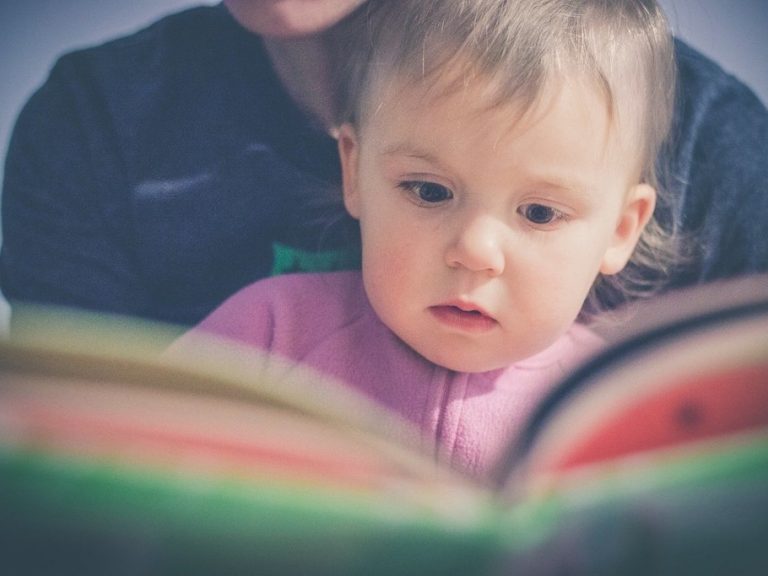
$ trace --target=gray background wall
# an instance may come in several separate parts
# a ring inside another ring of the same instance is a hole
[[[0,3],[0,136],[0,157],[4,158],[15,116],[32,91],[43,81],[56,56],[64,51],[100,42],[119,34],[130,33],[162,15],[196,3],[189,0],[23,0]],[[768,101],[768,0],[661,0],[669,16],[675,32],[752,87],[764,101]],[[3,326],[3,302],[0,300],[0,333]]]
[[[727,70],[752,87],[764,103],[768,103],[768,0],[660,0],[666,11],[677,35],[686,40],[695,47],[718,62]]]

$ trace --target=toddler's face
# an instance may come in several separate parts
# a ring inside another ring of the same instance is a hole
[[[483,108],[482,86],[433,97],[394,82],[376,99],[369,117],[357,131],[347,125],[341,130],[340,147],[344,172],[345,202],[350,213],[361,221],[364,284],[372,305],[385,324],[425,358],[450,369],[475,372],[499,368],[531,356],[552,344],[573,323],[598,273],[613,274],[623,268],[655,203],[653,188],[637,184],[638,162],[629,142],[610,127],[605,101],[586,83],[571,82],[545,92],[540,102],[521,118],[512,107]]]

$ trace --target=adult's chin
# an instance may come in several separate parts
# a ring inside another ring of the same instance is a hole
[[[329,29],[350,14],[367,0],[224,0],[225,5],[235,19],[246,29],[262,36],[276,38],[295,38],[314,35]]]

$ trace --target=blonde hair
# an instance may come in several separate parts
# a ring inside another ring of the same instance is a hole
[[[641,168],[641,180],[657,188],[657,204],[663,208],[668,202],[657,178],[657,159],[669,132],[674,105],[675,69],[672,42],[667,21],[658,3],[653,0],[370,0],[347,23],[348,28],[339,47],[339,83],[341,91],[338,121],[360,126],[375,106],[372,99],[381,83],[395,77],[427,87],[450,70],[451,82],[439,84],[449,91],[480,78],[493,86],[493,106],[508,102],[522,103],[524,110],[532,106],[549,81],[566,76],[582,75],[592,80],[605,98],[608,113],[614,125],[621,115],[622,126],[629,122],[633,125]],[[627,267],[615,276],[599,276],[582,310],[582,319],[657,290],[678,257],[674,237],[654,217],[646,228]]]

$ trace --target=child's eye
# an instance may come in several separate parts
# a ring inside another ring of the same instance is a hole
[[[413,196],[416,201],[421,204],[436,204],[444,202],[453,198],[453,194],[451,190],[442,185],[433,182],[417,181],[402,181],[398,186]]]
[[[517,211],[533,224],[542,226],[552,224],[557,221],[567,219],[566,214],[552,207],[540,204],[532,203],[521,206]]]

